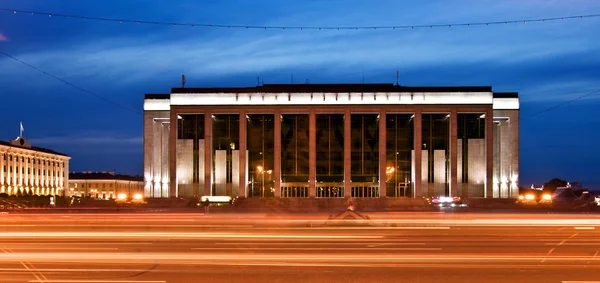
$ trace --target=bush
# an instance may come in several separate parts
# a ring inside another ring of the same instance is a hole
[[[7,198],[10,196],[6,193],[0,193],[0,198]]]

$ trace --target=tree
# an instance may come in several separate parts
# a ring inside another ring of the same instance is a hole
[[[544,191],[553,192],[555,191],[557,187],[566,187],[568,183],[567,181],[561,179],[555,178],[551,180],[543,185],[543,187]]]

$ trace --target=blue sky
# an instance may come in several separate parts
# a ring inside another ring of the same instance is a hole
[[[492,85],[495,91],[519,91],[521,98],[521,184],[545,182],[554,176],[600,188],[600,152],[598,145],[600,119],[596,113],[600,104],[600,93],[535,116],[540,111],[600,88],[600,18],[498,26],[401,30],[315,31],[228,29],[127,24],[46,17],[0,12],[0,50],[75,84],[141,113],[144,93],[164,93],[179,84],[181,74],[186,73],[187,86],[254,86],[258,75],[267,83],[288,83],[293,72],[296,82],[327,83],[360,83],[364,79],[366,83],[394,83],[396,70],[400,70],[400,83],[404,85]],[[408,25],[507,20],[600,13],[600,1],[590,0],[489,0],[435,0],[429,1],[365,0],[237,0],[173,0],[167,1],[133,0],[124,1],[108,0],[4,0],[0,6],[8,8],[90,16],[146,20],[244,25],[330,26],[383,25]],[[68,153],[72,156],[71,170],[115,170],[122,173],[142,174],[142,120],[140,114],[116,106],[39,73],[13,60],[0,56],[0,93],[2,97],[0,139],[7,140],[18,136],[19,122],[23,121],[28,139],[37,145]]]

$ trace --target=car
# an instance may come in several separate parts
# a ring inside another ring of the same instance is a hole
[[[552,204],[552,195],[546,192],[537,190],[529,190],[519,195],[517,202],[518,204],[529,205],[547,205]]]
[[[442,196],[438,197],[433,197],[429,199],[428,200],[429,204],[439,207],[467,207],[467,203],[460,197],[455,197]]]

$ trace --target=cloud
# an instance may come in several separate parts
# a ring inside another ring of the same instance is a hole
[[[185,73],[190,77],[215,78],[240,74],[257,74],[285,69],[310,68],[314,69],[329,68],[345,69],[358,67],[367,68],[419,67],[442,64],[471,63],[494,61],[508,63],[516,63],[535,58],[547,58],[551,52],[539,48],[539,44],[500,44],[499,40],[480,31],[461,33],[428,31],[422,32],[377,32],[343,31],[271,33],[263,31],[234,32],[211,38],[176,41],[168,43],[163,40],[139,44],[135,38],[127,40],[122,39],[93,41],[60,49],[39,51],[14,55],[24,61],[63,78],[89,78],[109,80],[122,84],[134,83],[151,80],[167,73]],[[571,52],[580,52],[587,47],[576,42],[547,39],[542,44],[553,46],[552,55]],[[22,65],[16,64],[3,67],[8,75],[24,70]],[[477,37],[471,43],[464,44],[471,37]]]
[[[8,41],[8,39],[4,34],[0,33],[0,41]]]
[[[29,139],[28,141],[34,145],[43,145],[51,148],[57,146],[63,147],[64,146],[91,146],[89,147],[106,146],[108,147],[113,146],[141,146],[143,142],[143,137],[111,137],[107,135],[105,136],[98,136],[82,137],[78,136],[54,137],[45,137]]]

